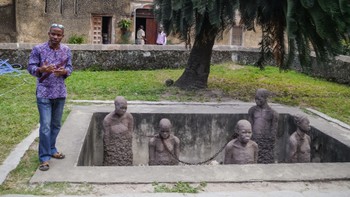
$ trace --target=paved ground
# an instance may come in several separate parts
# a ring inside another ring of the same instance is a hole
[[[350,191],[333,191],[327,192],[311,191],[302,192],[286,191],[275,191],[265,192],[243,191],[239,191],[237,192],[221,192],[209,193],[189,194],[167,193],[146,193],[124,194],[118,194],[102,195],[105,197],[161,197],[350,197]],[[5,197],[36,197],[38,196],[26,195],[5,195]],[[63,197],[65,195],[59,195]],[[74,196],[77,197],[79,196]]]

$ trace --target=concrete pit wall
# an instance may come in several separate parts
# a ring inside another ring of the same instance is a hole
[[[133,141],[133,165],[148,165],[148,145],[149,137],[145,137],[148,136],[158,134],[158,128],[159,120],[163,118],[167,118],[173,123],[173,133],[181,140],[180,149],[180,160],[192,163],[197,163],[206,160],[214,155],[230,140],[233,133],[236,122],[242,119],[247,119],[247,114],[181,114],[133,113],[135,123]],[[312,141],[311,149],[312,157],[312,162],[350,162],[350,148],[313,127],[310,134]],[[78,162],[78,166],[103,166],[103,129],[102,122],[104,118],[108,113],[94,113],[91,120],[90,124]],[[290,135],[297,129],[290,114],[280,114],[275,153],[280,164],[286,161],[286,144]],[[223,151],[215,159],[218,163],[223,162]]]

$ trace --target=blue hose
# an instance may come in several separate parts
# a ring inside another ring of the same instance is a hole
[[[18,64],[13,64],[12,66],[9,62],[8,64],[8,60],[9,59],[5,60],[0,59],[0,75],[3,75],[8,73],[12,73],[16,72],[18,76],[19,75],[22,73],[18,70],[22,69],[22,65]]]

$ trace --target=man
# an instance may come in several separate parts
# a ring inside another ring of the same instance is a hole
[[[137,37],[136,44],[140,45],[144,45],[145,43],[145,39],[146,41],[145,36],[145,31],[143,29],[145,28],[141,25],[140,25],[137,32]]]
[[[238,121],[235,127],[235,131],[234,132],[238,134],[237,138],[232,140],[226,145],[225,150],[224,160],[224,164],[248,164],[257,163],[258,155],[258,146],[255,142],[251,140],[252,132],[252,128],[250,123],[246,120],[242,120]]]
[[[248,112],[248,119],[252,126],[253,135],[252,138],[259,146],[259,150],[258,163],[274,163],[276,158],[275,157],[274,149],[275,145],[276,137],[278,126],[278,113],[269,106],[267,102],[267,99],[269,95],[269,91],[265,89],[257,89],[255,97],[256,106],[251,107]]]
[[[149,165],[178,165],[179,161],[178,161],[180,150],[180,141],[177,137],[170,133],[172,125],[169,119],[164,118],[160,120],[159,125],[159,134],[149,140]]]
[[[121,96],[117,96],[114,102],[115,106],[115,110],[111,112],[105,117],[103,121],[104,135],[104,166],[130,166],[133,164],[132,141],[132,137],[134,121],[132,114],[126,111],[127,109],[127,102],[125,98]]]
[[[167,41],[167,39],[166,35],[162,30],[162,28],[160,28],[159,27],[158,32],[156,43],[158,45],[166,45]]]
[[[40,117],[39,140],[39,158],[40,164],[39,169],[43,171],[49,170],[49,161],[51,158],[62,159],[66,157],[56,149],[56,139],[59,133],[61,126],[61,122],[65,101],[67,94],[66,87],[64,82],[67,77],[70,76],[73,70],[71,59],[71,50],[65,45],[61,44],[61,41],[64,36],[64,26],[59,24],[51,24],[48,34],[49,38],[48,42],[37,45],[32,49],[29,60],[29,64],[27,69],[29,73],[37,78],[36,96],[38,109]]]

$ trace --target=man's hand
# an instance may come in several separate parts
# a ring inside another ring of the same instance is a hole
[[[48,65],[46,61],[40,68],[39,66],[39,72],[42,73],[47,72],[45,73],[50,73],[54,72],[55,68],[56,67],[52,64]]]
[[[62,67],[59,68],[54,70],[53,72],[55,76],[62,76],[67,75],[67,70],[66,70]]]

